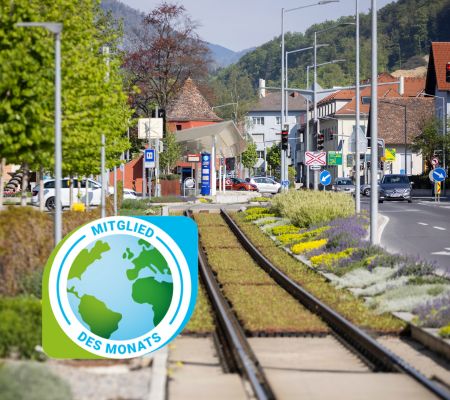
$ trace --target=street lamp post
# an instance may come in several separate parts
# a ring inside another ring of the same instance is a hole
[[[15,25],[19,27],[43,27],[45,28],[54,34],[55,42],[55,101],[54,99],[55,109],[54,133],[55,147],[54,160],[55,164],[54,168],[55,182],[55,207],[54,230],[54,245],[56,246],[60,241],[62,237],[62,214],[61,191],[62,169],[62,145],[61,122],[61,33],[63,29],[63,23],[47,22],[22,22]]]
[[[313,90],[314,112],[314,127],[318,126],[317,107],[317,86],[316,88],[317,82],[317,34],[323,33],[337,28],[342,26],[350,25],[354,23],[343,23],[321,30],[314,32],[314,77]],[[318,190],[318,171],[314,171],[314,190]],[[319,132],[313,132],[317,135]]]
[[[313,49],[313,45],[309,47],[303,48],[285,52],[285,85],[287,89],[288,87],[288,65],[289,67],[288,60],[288,56],[291,54],[302,52]],[[289,111],[288,98],[289,98],[288,94],[288,90],[285,90],[285,116],[286,122],[288,121]],[[294,168],[296,165],[296,149],[294,149]],[[285,169],[285,176],[288,176],[288,172],[286,172],[287,168],[286,164],[284,167]],[[317,46],[320,47],[324,47],[329,45],[327,44],[321,44]]]
[[[371,59],[372,64],[371,95],[371,118],[370,122],[371,132],[371,187],[370,210],[370,241],[371,245],[377,245],[379,241],[378,234],[378,184],[377,180],[378,160],[378,107],[377,103],[378,93],[377,87],[378,81],[377,75],[378,71],[377,64],[378,60],[377,53],[377,4],[376,0],[371,0],[371,14],[372,36],[371,40],[372,44]]]
[[[305,151],[309,151],[309,97],[306,97],[306,110],[307,108],[306,117],[306,142]],[[341,59],[339,60],[334,60],[327,62],[317,64],[317,67],[341,62],[345,62],[347,60]],[[306,84],[308,90],[309,88],[309,70],[315,66],[313,65],[308,65],[306,69]],[[310,185],[309,166],[306,166],[306,187],[308,190]],[[318,45],[317,48],[318,48],[325,45]]]
[[[286,13],[319,5],[324,5],[330,3],[335,3],[340,1],[338,0],[322,0],[315,3],[289,9],[282,8],[281,11],[281,127],[287,122],[285,119],[285,61],[285,49],[284,26],[284,18]],[[284,166],[286,158],[286,151],[281,149],[281,179],[282,181],[286,179],[285,174]]]

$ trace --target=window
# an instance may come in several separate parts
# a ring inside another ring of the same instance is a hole
[[[44,185],[44,188],[55,188],[55,182],[53,181],[48,181],[50,182],[46,182]]]
[[[178,131],[182,130],[182,125],[181,124],[177,124],[176,126],[176,130]]]
[[[253,120],[253,124],[256,125],[264,125],[264,117],[253,117],[252,120]]]
[[[282,117],[278,116],[276,118],[276,123],[277,125],[281,125],[281,118]]]
[[[371,104],[371,97],[367,96],[363,96],[362,99],[362,104]]]
[[[257,155],[259,159],[264,159],[264,151],[257,151]]]

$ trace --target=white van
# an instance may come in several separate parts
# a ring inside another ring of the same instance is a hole
[[[50,179],[45,181],[44,182],[44,201],[45,207],[49,210],[53,210],[55,207],[55,179]],[[100,205],[101,201],[101,184],[95,180],[87,179],[88,185],[87,191],[88,195],[89,205]],[[73,190],[72,203],[79,202],[85,203],[86,195],[86,180],[84,179],[80,181],[80,189],[78,189],[78,179],[74,178],[73,181]],[[61,199],[62,207],[70,207],[70,180],[66,177],[62,182]],[[32,199],[31,201],[33,205],[39,205],[39,183],[32,189]]]

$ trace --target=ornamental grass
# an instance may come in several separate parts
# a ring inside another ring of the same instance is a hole
[[[338,193],[326,191],[301,191],[292,190],[278,195],[273,198],[271,210],[278,215],[289,219],[295,225],[302,228],[307,228],[325,223],[337,218],[343,218],[351,216],[354,212],[354,201],[352,197],[344,193]]]

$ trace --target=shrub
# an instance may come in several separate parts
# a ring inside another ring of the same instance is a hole
[[[144,210],[150,207],[150,201],[147,199],[124,199],[122,203],[122,209],[139,209]]]
[[[282,226],[277,226],[271,229],[271,233],[276,236],[288,234],[294,234],[299,232],[299,228],[293,225],[280,225]]]
[[[292,190],[285,193],[275,196],[272,203],[273,211],[278,215],[290,219],[293,224],[300,227],[308,227],[325,223],[337,218],[343,218],[351,216],[354,212],[354,202],[352,197],[347,194],[324,191],[298,191]]]
[[[246,213],[246,215],[263,214],[269,213],[269,211],[267,208],[263,207],[250,207],[245,211]]]
[[[1,400],[32,399],[58,400],[62,399],[69,400],[73,399],[69,384],[59,377],[51,372],[49,368],[43,364],[34,362],[8,362],[0,366],[0,381],[1,395]]]
[[[53,221],[50,215],[29,207],[14,207],[0,212],[0,295],[35,294],[41,289],[36,288],[36,275],[40,274],[53,248]],[[86,223],[99,217],[100,209],[87,212],[77,212],[69,211],[63,213],[63,235]],[[27,291],[32,287],[31,292]]]
[[[320,239],[320,240],[298,243],[292,246],[291,249],[294,254],[302,254],[308,252],[312,250],[318,249],[326,245],[327,241],[326,239]]]
[[[13,352],[17,352],[20,357],[27,358],[36,357],[35,346],[41,343],[41,301],[33,297],[17,297],[13,298],[7,297],[0,297],[0,357],[6,357]]]
[[[249,202],[270,202],[271,199],[267,197],[256,197],[249,199]]]

